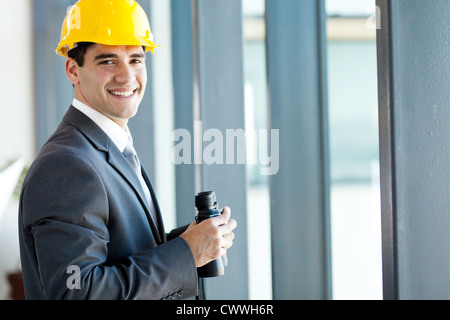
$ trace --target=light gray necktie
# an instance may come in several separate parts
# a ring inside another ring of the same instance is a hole
[[[137,176],[139,177],[142,175],[140,162],[137,156],[137,154],[131,142],[129,140],[123,152],[124,155],[130,164]]]
[[[157,222],[156,217],[154,205],[149,189],[142,175],[141,166],[139,159],[131,141],[129,140],[123,152],[124,156],[128,161],[136,174],[144,191],[146,198],[150,208],[151,215],[153,219],[156,226],[157,226]]]

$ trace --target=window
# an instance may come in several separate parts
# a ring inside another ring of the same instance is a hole
[[[270,202],[268,176],[261,174],[261,167],[258,158],[258,145],[254,139],[247,139],[247,174],[248,178],[247,203],[248,254],[249,268],[249,299],[272,299],[271,241],[270,224]],[[267,90],[265,34],[265,22],[264,18],[265,0],[243,0],[244,16],[244,35],[245,39],[244,50],[245,102],[245,116],[246,132],[257,132],[261,129],[268,129]]]
[[[331,199],[332,274],[334,299],[382,299],[381,252],[381,224],[379,190],[377,87],[377,69],[375,27],[372,20],[375,9],[375,1],[327,0],[328,24],[328,95],[330,148]]]

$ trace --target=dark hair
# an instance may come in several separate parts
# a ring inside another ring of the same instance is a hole
[[[91,42],[79,42],[75,48],[69,51],[68,52],[68,57],[69,57],[75,60],[80,67],[82,67],[84,63],[84,59],[87,49],[91,46],[95,44]]]
[[[88,48],[96,43],[90,42],[79,42],[75,48],[69,51],[68,52],[68,57],[69,57],[75,60],[80,67],[83,67],[84,63],[84,58]],[[145,46],[142,46],[144,53],[146,49],[146,47]]]

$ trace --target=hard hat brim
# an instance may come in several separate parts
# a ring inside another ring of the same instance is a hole
[[[133,46],[137,45],[145,47],[145,52],[149,52],[154,53],[154,49],[159,48],[161,48],[161,46],[149,40],[145,40],[144,42],[143,40],[136,43],[115,43],[107,42],[109,43],[102,42],[104,43],[93,41],[78,41],[77,43],[81,42],[89,42],[106,45],[128,45]],[[70,44],[66,44],[62,42],[60,43],[59,43],[57,48],[56,51],[57,54],[63,57],[68,57],[68,52],[73,49],[76,48],[76,43]]]

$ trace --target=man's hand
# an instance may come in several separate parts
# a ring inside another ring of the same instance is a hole
[[[220,257],[225,255],[227,250],[233,245],[234,233],[231,231],[236,228],[237,224],[235,220],[230,218],[231,209],[227,207],[224,207],[223,213],[219,216],[205,220],[200,223],[193,222],[181,236],[186,242],[190,248],[194,258],[197,267],[200,267]]]

